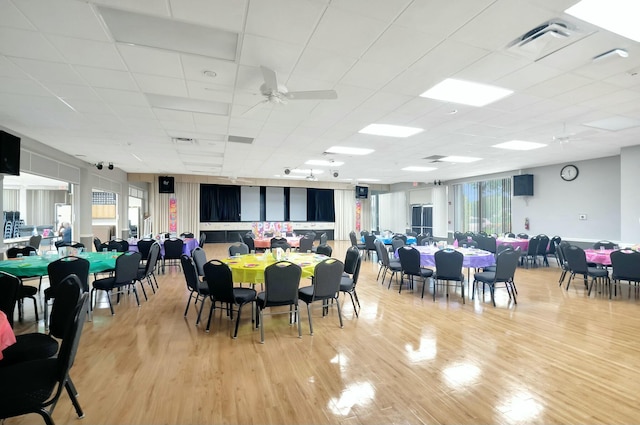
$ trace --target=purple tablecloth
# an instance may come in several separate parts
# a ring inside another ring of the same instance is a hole
[[[183,253],[190,256],[193,249],[200,245],[199,244],[198,240],[194,238],[187,238],[183,240],[184,244],[183,245]],[[137,244],[138,240],[129,240],[129,249],[132,251],[138,251]],[[164,257],[164,241],[158,241],[161,246],[161,257]]]
[[[456,248],[456,250],[464,254],[463,263],[463,267],[468,268],[484,268],[495,264],[495,257],[491,252],[476,249],[460,248]],[[421,267],[435,267],[435,259],[434,255],[438,248],[431,246],[414,246],[420,253]]]

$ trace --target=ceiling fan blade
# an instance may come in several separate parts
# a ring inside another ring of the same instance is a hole
[[[264,79],[266,91],[271,92],[273,91],[278,92],[278,86],[277,79],[275,71],[261,65],[261,71]]]
[[[308,99],[337,99],[337,92],[334,90],[317,90],[315,91],[299,91],[283,93],[286,98],[291,100]]]

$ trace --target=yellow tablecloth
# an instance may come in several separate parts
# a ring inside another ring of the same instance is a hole
[[[232,271],[234,282],[243,283],[264,283],[264,272],[267,266],[277,262],[272,254],[248,254],[235,257],[231,257],[220,260],[228,264]],[[313,276],[316,264],[328,258],[327,256],[310,253],[290,253],[287,258],[282,258],[300,266],[302,269],[302,279]]]

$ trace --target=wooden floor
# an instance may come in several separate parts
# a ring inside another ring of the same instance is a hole
[[[419,286],[414,292],[383,287],[376,280],[377,264],[364,261],[357,290],[362,306],[360,317],[355,317],[349,298],[343,303],[344,328],[340,329],[335,307],[322,319],[320,308],[314,310],[314,336],[310,336],[306,311],[302,302],[303,337],[298,339],[296,326],[289,326],[287,315],[265,317],[266,344],[259,343],[259,332],[253,330],[247,308],[236,340],[230,338],[231,322],[218,313],[209,334],[195,325],[196,309],[182,317],[188,295],[181,272],[174,270],[159,278],[160,289],[137,309],[133,296],[125,297],[112,317],[105,302],[99,305],[92,322],[86,323],[77,359],[71,373],[86,415],[84,424],[197,424],[201,423],[322,424],[531,424],[640,423],[640,300],[623,286],[623,296],[611,301],[604,295],[587,296],[581,281],[567,290],[558,287],[559,268],[518,269],[515,276],[519,293],[518,305],[509,304],[505,290],[499,290],[495,309],[488,300],[462,303],[458,292],[446,299],[440,289],[435,303],[430,292],[421,300]],[[80,423],[65,393],[52,416],[57,423]],[[209,259],[226,255],[227,244],[208,244],[205,248]],[[6,424],[42,423],[39,417],[33,415],[6,420]],[[334,257],[343,260],[347,242],[335,242]],[[43,328],[27,321],[16,328],[19,333]]]

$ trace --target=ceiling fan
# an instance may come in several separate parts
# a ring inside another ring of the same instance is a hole
[[[337,92],[333,90],[291,91],[289,91],[284,85],[278,84],[277,77],[275,71],[262,65],[260,68],[262,73],[264,82],[260,87],[260,93],[266,98],[252,107],[245,113],[253,109],[257,106],[264,103],[279,104],[286,104],[291,100],[326,100],[337,99]]]

